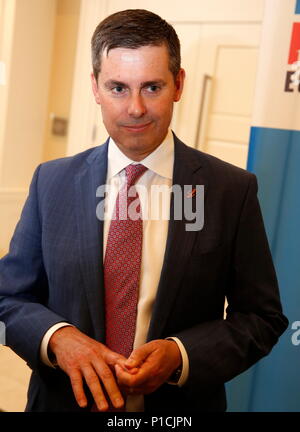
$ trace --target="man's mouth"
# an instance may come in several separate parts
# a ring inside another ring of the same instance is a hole
[[[146,130],[151,124],[151,122],[147,122],[149,123],[140,124],[130,125],[124,125],[123,127],[130,132],[142,132]]]

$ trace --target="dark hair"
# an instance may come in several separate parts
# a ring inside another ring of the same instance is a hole
[[[119,47],[135,49],[146,45],[160,46],[165,44],[168,50],[169,56],[169,68],[175,79],[180,69],[181,60],[180,53],[180,42],[174,28],[159,16],[149,11],[141,9],[129,9],[112,14],[99,23],[93,35],[91,43],[92,47],[92,60],[93,70],[96,80],[100,71],[102,53]]]

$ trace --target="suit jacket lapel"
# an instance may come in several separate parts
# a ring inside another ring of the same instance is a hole
[[[77,204],[77,221],[79,240],[79,249],[80,264],[89,307],[94,330],[94,337],[98,340],[104,340],[105,330],[105,323],[103,295],[104,294],[103,271],[103,218],[101,221],[96,215],[96,210],[100,200],[96,195],[98,187],[105,184],[107,172],[107,162],[108,140],[104,145],[95,149],[87,158],[85,167],[76,175],[75,182],[75,197]]]
[[[199,231],[186,231],[186,224],[192,223],[184,217],[180,220],[174,220],[174,196],[172,196],[171,201],[170,217],[165,255],[159,284],[148,335],[147,340],[150,340],[166,336],[168,336],[163,334],[164,328],[181,283],[189,259],[191,255],[194,243]],[[193,150],[185,145],[174,135],[175,147],[175,154],[173,176],[173,185],[179,185],[184,194],[193,189],[198,185],[204,185],[206,195],[208,183],[204,176],[201,165]],[[185,185],[190,187],[184,189]]]

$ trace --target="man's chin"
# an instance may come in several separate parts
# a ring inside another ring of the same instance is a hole
[[[121,151],[128,157],[134,160],[141,160],[147,156],[151,153],[158,147],[160,143],[155,144],[142,137],[136,137],[124,140],[123,139],[122,143],[114,140]]]

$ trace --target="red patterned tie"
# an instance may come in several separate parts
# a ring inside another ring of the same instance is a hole
[[[106,324],[106,346],[112,350],[128,357],[132,351],[135,334],[139,285],[141,265],[143,222],[141,218],[140,200],[134,185],[147,168],[140,164],[130,165],[125,168],[127,181],[121,189],[117,198],[114,217],[111,221],[107,242],[104,266],[105,302]],[[134,197],[132,192],[132,188],[134,188]],[[129,188],[131,196],[128,196]]]

